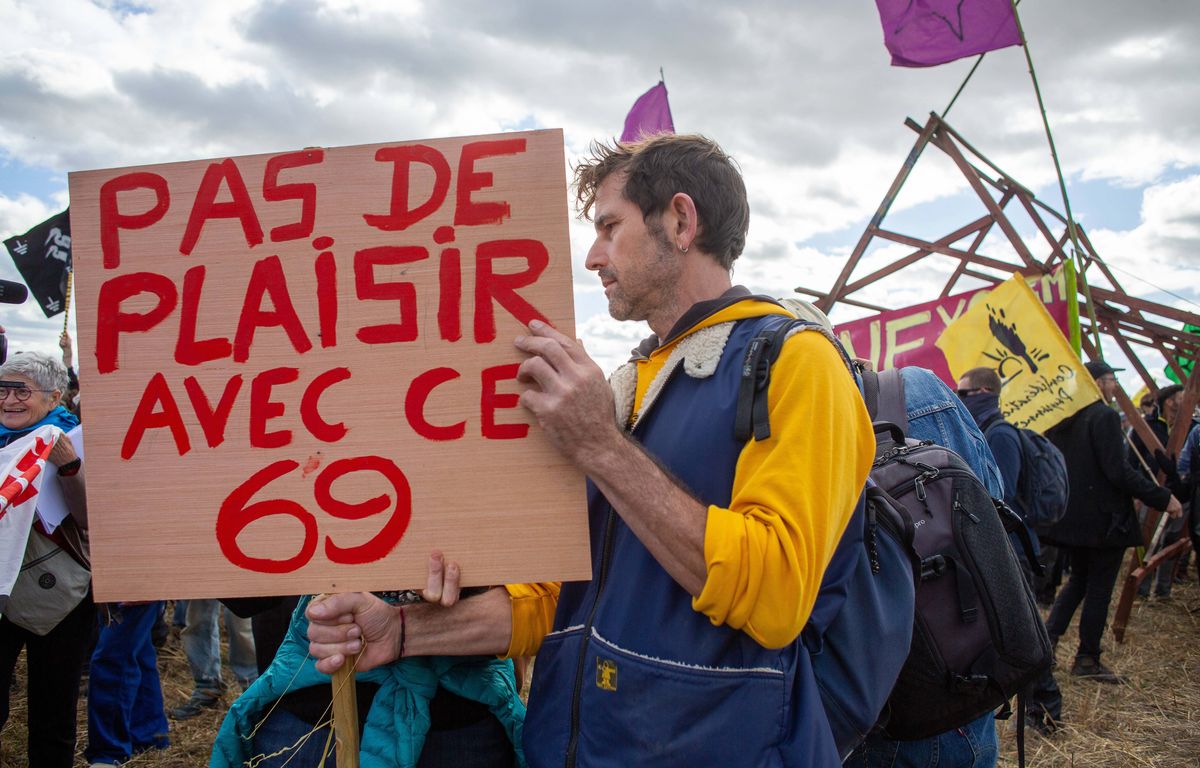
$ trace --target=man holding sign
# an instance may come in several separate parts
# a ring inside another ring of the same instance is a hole
[[[638,144],[596,147],[593,157],[576,169],[578,200],[597,231],[585,264],[599,274],[615,318],[647,321],[654,333],[608,383],[579,343],[537,320],[514,343],[531,356],[520,366],[521,400],[561,454],[588,476],[593,580],[563,584],[554,625],[544,639],[518,619],[516,604],[500,589],[456,603],[458,572],[433,568],[425,605],[404,614],[367,595],[338,595],[309,607],[311,651],[327,673],[361,650],[358,670],[423,653],[524,653],[540,646],[526,724],[525,755],[531,765],[608,763],[633,764],[668,755],[673,764],[828,765],[839,762],[804,645],[795,641],[809,616],[826,568],[855,504],[873,457],[874,442],[865,408],[834,346],[817,332],[790,336],[774,366],[768,399],[770,438],[741,444],[733,435],[741,367],[750,341],[783,309],[731,283],[730,268],[744,247],[749,215],[744,184],[731,159],[712,142],[690,136],[660,136]],[[739,739],[728,738],[730,723],[737,723]]]

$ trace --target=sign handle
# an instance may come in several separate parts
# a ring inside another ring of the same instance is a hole
[[[359,768],[359,721],[357,707],[355,671],[361,651],[349,659],[332,676],[332,711],[336,750],[336,759],[338,768]]]

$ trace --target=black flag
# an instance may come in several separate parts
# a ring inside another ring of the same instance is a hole
[[[68,275],[72,268],[69,208],[39,224],[24,234],[6,239],[4,243],[26,284],[48,318],[63,312],[65,308]]]

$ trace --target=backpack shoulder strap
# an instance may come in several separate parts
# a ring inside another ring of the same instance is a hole
[[[900,368],[892,368],[876,374],[878,382],[877,411],[869,412],[873,421],[882,420],[896,425],[907,435],[909,427],[902,374]]]
[[[860,370],[862,386],[862,394],[870,419],[875,422],[878,418],[879,408],[879,397],[880,391],[879,374],[872,370],[864,369]]]
[[[986,428],[982,430],[986,440],[995,430],[1002,430],[1006,427],[1011,428],[1018,447],[1021,462],[1023,467],[1027,457],[1026,445],[1027,437],[1022,429],[1011,423],[1001,418],[996,418]]]
[[[749,342],[743,362],[735,412],[735,437],[740,441],[746,441],[752,436],[757,440],[764,440],[770,436],[769,418],[766,391],[769,383],[771,368],[780,355],[783,344],[792,328],[807,323],[789,318],[772,328],[760,332]]]
[[[737,398],[734,431],[738,441],[745,441],[751,438],[760,441],[770,437],[770,429],[767,390],[773,365],[780,355],[784,344],[793,331],[816,330],[828,338],[840,355],[849,372],[853,375],[854,368],[844,349],[835,337],[820,325],[803,319],[783,318],[783,321],[760,332],[750,341],[744,356]]]

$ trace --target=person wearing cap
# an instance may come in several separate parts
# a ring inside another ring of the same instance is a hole
[[[1183,398],[1183,387],[1177,383],[1162,388],[1152,395],[1152,410],[1144,417],[1153,434],[1164,448],[1169,442],[1170,427],[1177,415]],[[1135,430],[1131,437],[1132,442],[1138,453],[1152,469],[1163,464],[1144,443]],[[1131,454],[1130,461],[1137,464],[1137,457]],[[1160,466],[1169,476],[1173,471]]]
[[[1046,537],[1066,549],[1071,567],[1071,576],[1056,598],[1046,626],[1055,647],[1082,603],[1079,630],[1079,644],[1071,675],[1104,683],[1122,683],[1122,679],[1101,663],[1101,642],[1111,598],[1126,547],[1143,544],[1133,504],[1133,497],[1176,518],[1183,513],[1180,502],[1172,493],[1129,464],[1118,414],[1110,407],[1119,386],[1115,376],[1116,369],[1100,360],[1085,364],[1102,394],[1102,400],[1093,403],[1046,431],[1046,436],[1066,457],[1070,489],[1068,508],[1062,519],[1048,530]]]
[[[1183,503],[1190,499],[1190,486],[1182,480],[1177,468],[1176,456],[1163,450],[1151,450],[1135,431],[1130,438],[1134,450],[1128,453],[1130,463],[1143,472],[1143,465],[1153,473],[1160,471],[1164,474],[1166,487]],[[1171,427],[1178,416],[1183,397],[1183,385],[1173,384],[1158,390],[1153,396],[1155,408],[1153,417],[1147,416],[1146,422],[1162,447],[1168,446]],[[1170,595],[1175,567],[1179,558],[1175,557],[1159,566],[1154,577],[1154,592],[1156,598],[1167,599]],[[1178,540],[1182,534],[1184,525],[1183,518],[1169,520],[1161,541],[1153,554]],[[1138,594],[1142,597],[1149,597],[1151,581],[1148,577],[1139,587]]]

